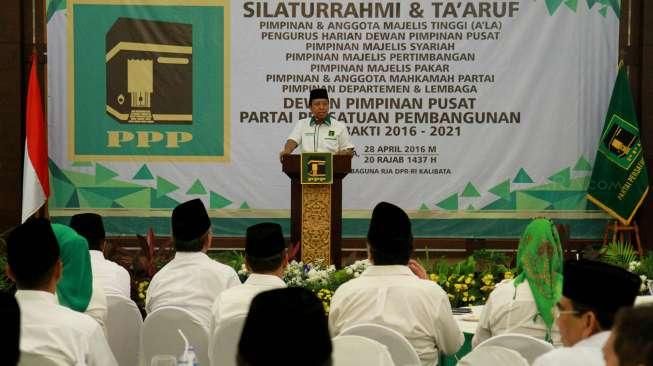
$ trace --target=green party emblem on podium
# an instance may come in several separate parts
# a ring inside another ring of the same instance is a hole
[[[333,179],[333,157],[331,153],[303,153],[301,156],[301,184],[332,184]]]

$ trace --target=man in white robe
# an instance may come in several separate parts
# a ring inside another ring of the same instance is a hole
[[[562,297],[556,307],[556,320],[564,347],[556,349],[541,356],[534,362],[534,366],[582,365],[593,366],[604,366],[605,362],[602,353],[602,348],[610,336],[610,330],[613,324],[615,315],[619,308],[632,306],[639,291],[641,281],[638,276],[621,268],[600,262],[584,260],[578,261],[572,260],[564,263],[563,269],[564,275]]]
[[[57,304],[55,296],[56,285],[62,273],[62,264],[59,257],[59,245],[49,222],[44,219],[32,219],[14,229],[9,235],[7,243],[8,276],[15,281],[18,290],[15,295],[20,308],[20,326],[21,332],[20,351],[37,354],[71,365],[99,365],[113,366],[117,363],[110,349],[102,329],[98,323],[88,316]]]
[[[241,283],[234,269],[210,258],[206,254],[211,245],[211,223],[205,208],[201,200],[196,199],[181,204],[174,209],[172,215],[172,234],[176,252],[175,257],[155,274],[147,290],[145,308],[148,314],[162,307],[173,306],[184,308],[194,315],[209,334],[211,321],[211,307],[218,295],[223,291]]]
[[[70,222],[70,226],[82,236],[85,237],[88,243],[93,277],[93,282],[99,284],[106,295],[119,295],[127,298],[131,298],[131,281],[129,273],[125,268],[112,261],[105,259],[103,251],[105,246],[105,231],[101,215],[93,213],[83,213],[72,216]]]
[[[309,108],[311,112],[311,116],[307,118],[299,120],[295,125],[282,150],[279,154],[282,162],[285,156],[291,153],[299,146],[301,153],[310,152],[329,152],[338,155],[353,155],[354,150],[354,146],[350,138],[347,127],[345,123],[334,118],[329,114],[330,102],[327,89],[321,88],[310,90],[309,101]]]
[[[410,219],[402,209],[389,203],[381,202],[374,208],[368,232],[368,255],[372,264],[360,276],[345,283],[338,288],[332,298],[329,317],[329,325],[333,334],[337,335],[350,326],[363,323],[374,323],[391,328],[405,336],[416,351],[423,365],[431,366],[437,364],[439,351],[449,354],[456,353],[464,341],[464,337],[453,317],[447,294],[437,283],[428,280],[425,270],[415,261],[409,259],[412,252],[412,235]]]
[[[288,263],[286,245],[280,224],[270,223],[261,223],[248,227],[246,232],[245,255],[245,262],[247,269],[251,273],[245,283],[230,288],[219,294],[212,308],[212,321],[209,346],[209,357],[212,358],[213,354],[212,350],[216,339],[217,333],[222,323],[226,320],[247,315],[252,299],[261,292],[278,288],[285,288],[286,284],[282,279],[283,273]]]

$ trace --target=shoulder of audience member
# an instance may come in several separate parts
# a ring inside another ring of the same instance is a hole
[[[126,268],[114,261],[107,259],[104,260],[110,265],[110,266],[118,271],[123,272],[128,272]]]
[[[218,268],[223,272],[230,275],[236,273],[236,272],[233,267],[230,266],[226,264],[220,262],[216,260],[211,259],[213,262],[217,264],[216,267],[217,268]]]
[[[495,291],[499,292],[508,291],[513,291],[516,287],[514,284],[514,279],[504,279],[495,285],[493,292]],[[525,280],[523,283],[528,284]]]
[[[445,291],[435,282],[428,279],[421,279],[415,276],[414,277],[406,276],[405,280],[393,286],[396,287],[400,287],[411,288],[411,291],[416,291],[419,293],[423,293],[431,295],[447,296]],[[364,278],[358,277],[348,281],[339,286],[336,292],[354,292],[360,288],[367,288],[369,287]]]
[[[238,276],[234,269],[230,266],[222,263],[207,256],[208,260],[205,263],[203,268],[208,269],[208,271],[203,271],[204,275],[213,276],[227,277]]]
[[[78,312],[63,306],[57,305],[62,313],[60,314],[64,316],[59,319],[64,322],[68,325],[72,327],[89,335],[96,331],[97,329],[101,329],[99,323],[88,314]]]
[[[121,265],[117,264],[116,265],[117,267],[119,272],[121,272],[129,277],[131,277],[131,276],[128,270]]]
[[[446,296],[446,292],[442,288],[437,282],[427,279],[423,279],[417,278],[416,284],[417,283],[418,283],[420,288],[427,292],[434,292],[438,294],[438,295],[442,295]]]

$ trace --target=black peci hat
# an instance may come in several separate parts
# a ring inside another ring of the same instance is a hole
[[[211,223],[204,205],[200,199],[193,199],[177,206],[173,211],[171,220],[172,224],[172,235],[175,240],[184,241],[191,241],[199,238],[209,230]]]
[[[373,209],[367,236],[368,241],[371,247],[386,252],[391,252],[401,249],[406,246],[412,247],[413,238],[410,219],[404,211],[399,207],[387,202],[381,202]]]
[[[602,262],[586,260],[567,260],[563,266],[563,296],[584,305],[611,312],[616,312],[621,306],[632,306],[639,292],[641,281],[638,276],[622,268]]]
[[[248,227],[246,233],[246,237],[245,252],[247,256],[258,258],[264,258],[271,257],[280,253],[287,247],[282,233],[282,229],[280,225],[275,223],[260,223],[255,225]]]
[[[93,213],[83,213],[81,214],[77,214],[71,217],[69,226],[74,229],[77,233],[86,238],[89,244],[98,242],[100,240],[105,239],[105,230],[102,218],[100,215]]]
[[[318,88],[310,91],[309,104],[313,102],[313,100],[318,99],[329,99],[327,89],[323,88]]]
[[[9,266],[14,273],[16,277],[17,282],[31,283],[38,280],[51,269],[60,258],[60,249],[59,244],[49,221],[43,218],[31,218],[11,231],[7,238],[7,261]]]

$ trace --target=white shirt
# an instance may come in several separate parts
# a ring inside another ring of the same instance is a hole
[[[240,281],[235,271],[230,267],[211,259],[204,252],[177,252],[174,258],[155,274],[147,290],[145,308],[148,314],[164,306],[175,306],[184,308],[197,317],[208,333],[210,329],[211,319],[211,308],[219,293],[228,288],[238,285]]]
[[[218,329],[222,321],[241,315],[247,315],[251,302],[256,295],[265,291],[274,289],[287,287],[284,281],[280,278],[274,275],[269,275],[252,273],[243,284],[232,287],[220,293],[217,298],[212,307],[212,319],[209,346],[209,357],[213,356],[212,346],[214,345]]]
[[[537,358],[532,366],[565,366],[572,365],[595,366],[604,366],[605,362],[602,351],[603,347],[610,335],[610,331],[605,331],[594,334],[590,337],[578,342],[571,347],[557,348]]]
[[[407,266],[394,265],[392,266],[370,266],[358,278],[348,281],[338,288],[332,298],[329,317],[329,324],[333,334],[337,335],[346,328],[359,323],[373,323],[383,325],[393,329],[405,336],[417,352],[423,365],[437,365],[439,350],[447,354],[454,354],[464,342],[464,337],[453,317],[448,297],[444,290],[433,281],[418,279]]]
[[[130,284],[130,276],[126,269],[114,262],[106,260],[102,252],[97,250],[89,250],[91,262],[93,281],[99,283],[101,288],[103,288],[105,295],[120,295],[129,298],[131,297]]]
[[[287,140],[293,140],[298,144],[302,153],[307,152],[328,152],[335,153],[342,150],[354,148],[344,122],[335,119],[331,117],[326,121],[319,125],[312,122],[312,117],[298,120]]]
[[[546,326],[539,315],[528,281],[526,279],[515,288],[513,280],[500,282],[489,296],[482,313],[471,345],[475,347],[481,342],[493,336],[506,333],[517,333],[529,335],[542,340],[546,339]],[[559,332],[557,327],[554,323],[552,330],[552,337],[554,345],[561,345]]]
[[[89,316],[96,320],[106,333],[106,321],[108,310],[108,305],[106,297],[102,288],[100,284],[93,280],[92,290],[92,294],[89,303],[85,312],[84,313]]]
[[[212,306],[213,322],[212,330],[216,330],[222,320],[242,315],[248,314],[250,304],[253,298],[258,294],[265,291],[280,288],[285,288],[286,284],[282,279],[274,275],[269,275],[252,273],[243,284],[232,287],[220,293]]]
[[[15,296],[19,305],[21,314],[21,328],[20,351],[34,353],[57,358],[63,358],[72,365],[103,365],[112,366],[117,364],[101,328],[98,323],[88,316],[57,304],[54,294],[44,291],[18,290]]]
[[[97,322],[102,328],[106,334],[106,327],[105,325],[107,316],[108,308],[106,297],[102,288],[96,281],[92,280],[92,291],[90,299],[86,309],[83,313],[89,316]],[[55,293],[55,298],[58,304],[61,303]]]

